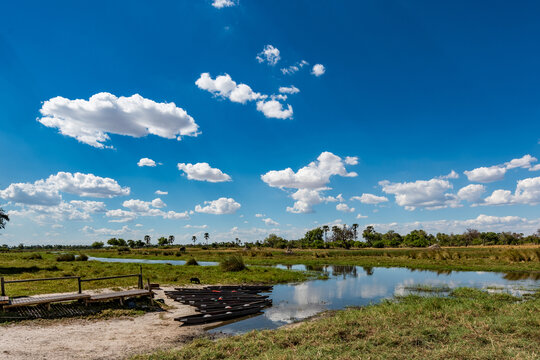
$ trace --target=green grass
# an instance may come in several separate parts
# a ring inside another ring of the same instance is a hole
[[[355,265],[367,267],[402,267],[440,271],[450,271],[454,270],[469,271],[526,272],[530,275],[540,280],[540,246],[530,246],[500,247],[492,246],[487,247],[445,248],[437,251],[426,249],[369,249],[347,250],[334,249],[326,250],[304,250],[294,249],[292,254],[285,254],[285,250],[267,249],[245,251],[236,249],[230,250],[205,250],[188,248],[186,254],[176,256],[176,249],[140,249],[132,250],[128,253],[119,253],[115,250],[90,251],[89,256],[103,257],[139,258],[150,259],[186,259],[193,257],[200,261],[219,261],[226,255],[242,254],[245,264],[260,265],[289,264],[324,265]]]
[[[313,273],[283,270],[269,267],[265,268],[252,266],[242,271],[234,272],[225,272],[217,266],[176,266],[164,264],[142,264],[144,282],[148,278],[155,283],[177,285],[184,285],[189,283],[189,279],[193,277],[199,278],[202,284],[283,283],[290,282],[299,282],[315,276]],[[90,278],[139,273],[139,264],[131,263],[106,263],[94,261],[76,261],[70,262],[56,261],[57,254],[41,253],[42,259],[28,259],[26,252],[0,253],[0,276],[7,280],[72,276],[80,276],[84,278]],[[28,295],[61,292],[77,292],[77,283],[76,279],[57,281],[37,282],[6,284],[6,293],[10,296]],[[136,286],[138,278],[125,278],[83,283],[83,289]]]
[[[134,359],[157,360],[188,359],[193,360],[236,359],[410,359],[538,359],[540,355],[540,296],[538,292],[525,302],[505,294],[491,295],[478,290],[462,288],[454,290],[449,298],[433,297],[407,296],[394,301],[385,301],[377,305],[326,313],[318,319],[306,322],[294,327],[268,331],[253,331],[244,335],[213,341],[206,339],[198,339],[181,349],[138,356]]]

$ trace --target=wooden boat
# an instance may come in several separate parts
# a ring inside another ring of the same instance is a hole
[[[232,319],[258,313],[261,311],[261,307],[254,307],[243,310],[235,311],[229,311],[224,313],[214,314],[200,314],[188,316],[177,318],[174,319],[183,323],[183,325],[191,325],[202,324]]]

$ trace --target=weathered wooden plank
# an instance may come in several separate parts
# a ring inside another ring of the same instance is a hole
[[[11,299],[10,304],[4,305],[4,308],[10,308],[14,307],[34,305],[43,304],[49,304],[55,302],[72,301],[74,300],[89,299],[91,295],[85,294],[68,294],[64,295],[46,296],[39,297],[35,297],[17,298]]]
[[[123,291],[92,295],[87,301],[101,301],[115,299],[120,299],[126,297],[148,296],[152,296],[152,292],[148,290],[138,289]]]

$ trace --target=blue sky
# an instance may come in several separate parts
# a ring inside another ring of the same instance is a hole
[[[6,4],[0,16],[0,149],[4,155],[0,173],[0,203],[13,219],[0,234],[0,244],[88,243],[114,236],[130,239],[174,234],[180,243],[209,231],[212,240],[257,240],[274,231],[290,239],[299,238],[307,229],[324,224],[375,224],[377,231],[424,229],[431,231],[461,232],[470,227],[481,230],[533,232],[540,227],[540,129],[539,6],[536,2],[451,2],[310,1],[188,0],[164,2],[32,2]]]

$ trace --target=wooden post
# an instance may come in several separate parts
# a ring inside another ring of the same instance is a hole
[[[1,292],[1,296],[5,296],[5,290],[4,277],[0,277],[0,282]]]
[[[140,269],[138,285],[139,289],[143,289],[143,284],[142,269],[142,265],[140,265]]]
[[[78,282],[78,293],[81,294],[82,292],[82,290],[81,277],[79,277],[77,278]]]

